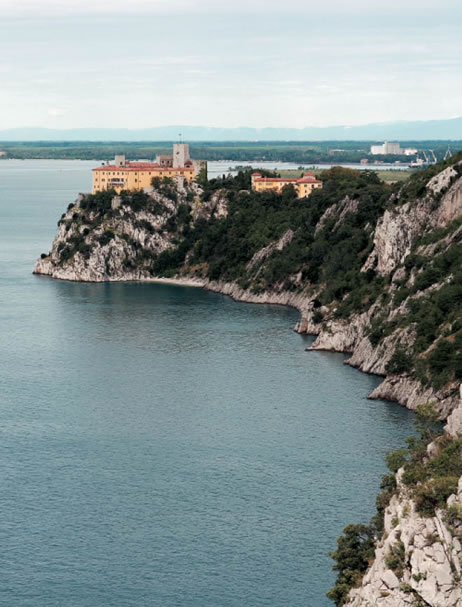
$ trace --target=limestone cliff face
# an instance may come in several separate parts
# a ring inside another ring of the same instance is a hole
[[[227,217],[228,211],[227,197],[222,191],[216,191],[206,203],[201,198],[201,189],[196,185],[186,186],[176,185],[173,197],[171,190],[147,190],[142,208],[137,208],[132,201],[116,196],[110,201],[110,207],[102,211],[85,204],[85,198],[80,196],[62,217],[50,253],[37,261],[33,272],[67,280],[102,281],[151,280],[157,278],[151,262],[164,251],[172,251],[178,246],[179,238],[172,222],[182,205],[190,204],[193,221]],[[389,375],[386,369],[397,345],[412,345],[416,337],[411,327],[396,329],[374,346],[369,336],[374,319],[381,314],[388,322],[406,313],[409,298],[396,308],[378,301],[363,313],[353,313],[346,319],[338,319],[332,307],[316,307],[317,290],[299,276],[292,277],[298,289],[287,290],[282,283],[263,291],[255,291],[230,282],[212,281],[192,273],[186,262],[179,279],[193,279],[206,288],[224,293],[238,300],[259,303],[272,303],[292,306],[299,310],[300,318],[295,330],[318,336],[309,350],[332,350],[352,355],[345,362],[363,371],[384,376],[384,381],[370,394],[371,398],[395,400],[412,410],[425,401],[434,401],[443,419],[456,407],[459,385],[454,383],[439,390],[422,386],[417,380],[407,374]],[[458,164],[445,169],[428,181],[420,198],[401,204],[392,204],[378,221],[373,233],[373,248],[363,270],[375,267],[380,274],[391,278],[390,293],[395,289],[394,282],[404,276],[403,261],[422,232],[431,228],[443,228],[462,214],[462,181]],[[283,251],[295,237],[295,231],[289,228],[276,240],[255,253],[246,266],[246,278],[254,282],[264,270],[267,262],[275,252]],[[328,220],[337,219],[333,230],[349,215],[356,212],[358,203],[347,196],[328,207],[319,220],[314,233],[319,233]],[[437,248],[447,247],[462,234],[461,226],[435,243],[420,247],[417,252],[431,256]],[[411,283],[416,279],[413,272],[407,282]],[[425,296],[425,292],[418,292],[414,298]]]
[[[428,382],[423,385],[414,373],[389,372],[389,364],[398,348],[411,350],[418,337],[416,323],[399,322],[416,306],[430,297],[451,278],[415,289],[430,259],[461,241],[462,226],[453,221],[462,216],[462,165],[448,167],[428,181],[415,196],[405,203],[402,191],[394,194],[375,225],[368,224],[370,249],[361,271],[381,276],[386,290],[368,306],[360,306],[361,312],[338,314],[339,302],[324,304],[318,298],[324,285],[309,283],[301,271],[264,289],[255,288],[274,256],[282,255],[300,233],[297,226],[284,230],[277,238],[249,256],[242,281],[209,280],[206,268],[190,265],[191,250],[183,256],[174,278],[228,295],[239,301],[293,306],[301,313],[295,331],[317,336],[309,350],[333,350],[350,355],[346,363],[363,371],[383,376],[383,382],[370,394],[370,398],[394,400],[414,411],[421,403],[433,402],[442,420],[447,420],[446,433],[453,438],[462,437],[462,404],[460,383],[452,381],[437,389]],[[201,222],[228,217],[228,198],[218,190],[204,203],[199,187],[180,187],[173,192],[167,189],[146,192],[141,206],[136,199],[119,197],[97,203],[81,196],[62,217],[50,253],[37,261],[33,272],[67,280],[87,281],[156,280],[163,276],[156,261],[169,251],[174,253],[182,244],[189,214],[193,223],[188,225],[192,229]],[[451,607],[462,606],[461,574],[462,528],[447,523],[443,511],[437,511],[433,517],[424,518],[419,514],[407,489],[398,479],[398,491],[386,509],[384,534],[377,544],[375,558],[359,587],[351,591],[347,604],[356,607],[399,607],[410,606]],[[335,230],[358,210],[358,201],[344,195],[323,212],[313,232],[313,239],[329,225]],[[397,543],[403,556],[399,572],[390,568],[388,556]],[[462,505],[462,478],[457,493],[448,498],[448,505]],[[410,253],[428,261],[421,265],[405,264]],[[378,320],[388,330],[377,338],[373,336]],[[393,301],[399,288],[403,291],[397,304]],[[433,236],[427,241],[418,240],[426,233]],[[424,354],[435,347],[436,338]]]
[[[440,413],[441,418],[445,419],[457,405],[459,397],[459,384],[455,383],[437,391],[431,387],[423,388],[420,382],[405,374],[393,375],[388,375],[386,368],[397,346],[405,344],[412,344],[414,339],[413,331],[408,328],[396,331],[382,341],[378,346],[374,347],[369,339],[368,334],[372,320],[377,311],[375,306],[365,313],[358,315],[354,315],[346,321],[329,320],[320,325],[313,322],[313,308],[305,301],[301,310],[304,315],[298,326],[298,331],[306,333],[317,333],[317,338],[308,350],[332,350],[352,355],[344,362],[364,372],[385,376],[383,381],[368,397],[372,399],[394,400],[414,411],[420,403],[433,402]]]
[[[371,394],[370,398],[394,400],[413,410],[423,402],[433,401],[444,420],[457,406],[459,395],[459,384],[455,383],[440,390],[422,387],[420,382],[405,374],[387,376],[386,368],[397,346],[412,346],[416,338],[412,327],[398,328],[374,347],[369,336],[375,318],[381,316],[390,321],[407,314],[408,306],[412,299],[418,299],[437,289],[438,284],[409,297],[396,309],[388,303],[377,302],[362,314],[353,314],[346,320],[335,319],[335,310],[322,309],[324,320],[320,323],[313,323],[313,307],[308,300],[301,309],[302,318],[297,330],[316,333],[317,337],[310,350],[332,350],[352,354],[346,363],[365,372],[386,376],[384,380]],[[421,198],[385,210],[375,229],[373,239],[374,246],[362,271],[374,268],[383,276],[392,280],[388,291],[392,295],[396,288],[394,283],[406,276],[403,263],[420,236],[431,229],[448,227],[454,220],[462,216],[462,180],[460,176],[462,162],[440,172],[426,184],[425,193]],[[462,225],[433,244],[416,248],[416,253],[431,258],[435,251],[444,251],[451,244],[459,241],[462,233]],[[347,198],[335,206],[341,214],[347,208],[350,212],[353,204]],[[332,206],[321,218],[319,226],[331,215]],[[418,275],[418,271],[412,273],[407,284],[412,285]]]
[[[426,229],[444,227],[462,214],[462,179],[457,179],[458,173],[454,167],[448,167],[429,181],[426,186],[425,194],[416,201],[411,201],[386,211],[379,221],[374,234],[374,248],[364,266],[364,270],[375,267],[380,274],[385,275],[389,274],[404,261],[417,237]],[[441,197],[440,201],[435,204],[436,197]]]
[[[373,564],[364,577],[360,588],[352,590],[346,605],[353,607],[410,607],[419,605],[434,607],[459,607],[462,603],[461,567],[462,551],[462,525],[452,526],[443,510],[437,510],[434,517],[423,518],[416,510],[414,502],[409,496],[404,486],[400,483],[398,495],[393,497],[385,513],[385,528],[384,535],[377,545]],[[462,477],[457,492],[449,497],[448,506],[458,505],[462,510]],[[399,548],[401,563],[396,567],[389,556]]]
[[[376,545],[375,557],[360,586],[350,591],[346,604],[350,607],[415,607],[419,606],[436,607],[459,607],[462,603],[462,476],[459,480],[457,491],[448,498],[445,509],[436,509],[433,516],[423,517],[417,510],[413,495],[401,480],[403,469],[397,473],[398,490],[385,510],[384,533]],[[462,438],[462,390],[461,386],[458,403],[448,420],[445,431],[452,439]],[[432,453],[436,448],[432,443],[427,452]]]
[[[151,260],[163,252],[176,247],[176,232],[172,219],[178,212],[181,206],[191,202],[192,212],[197,218],[209,219],[212,212],[223,217],[226,213],[226,199],[217,192],[207,204],[200,203],[200,188],[194,184],[184,186],[180,184],[163,190],[145,189],[141,205],[129,197],[113,196],[109,207],[103,209],[86,204],[87,199],[80,195],[58,222],[58,229],[49,254],[37,260],[32,272],[64,280],[93,282],[147,280],[152,279]]]

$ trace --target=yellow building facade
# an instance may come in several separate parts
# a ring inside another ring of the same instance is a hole
[[[117,161],[117,157],[113,164],[105,164],[97,168],[93,169],[92,193],[113,189],[118,193],[124,190],[136,191],[151,186],[153,177],[159,179],[180,177],[188,182],[193,180],[195,176],[195,172],[192,164],[181,167],[168,167],[160,166],[156,163]]]
[[[322,188],[322,182],[316,179],[313,173],[306,173],[300,178],[282,178],[264,177],[259,173],[253,173],[251,179],[252,189],[257,192],[262,192],[272,190],[281,193],[282,189],[287,185],[293,185],[297,194],[297,198],[303,198],[309,196],[313,189],[318,189]]]

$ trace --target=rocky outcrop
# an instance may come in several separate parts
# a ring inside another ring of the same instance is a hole
[[[390,274],[394,269],[404,261],[417,237],[421,234],[428,221],[429,215],[429,203],[426,199],[416,202],[407,203],[400,207],[395,207],[390,210],[386,210],[383,216],[379,221],[374,236],[374,248],[364,266],[363,271],[374,268],[383,276]]]
[[[447,420],[446,431],[450,437],[462,436],[462,417],[461,386],[454,382],[439,389],[420,383],[412,373],[390,371],[390,363],[398,348],[411,351],[416,339],[416,323],[400,323],[412,306],[429,298],[450,279],[446,276],[419,291],[411,289],[423,267],[408,269],[403,263],[411,251],[428,259],[459,241],[462,227],[450,223],[462,215],[462,168],[459,164],[444,170],[429,180],[419,198],[403,203],[395,193],[375,226],[367,224],[368,237],[373,236],[373,247],[361,271],[375,270],[386,289],[363,304],[362,293],[359,306],[349,309],[364,310],[346,314],[340,310],[341,300],[325,304],[320,294],[325,285],[311,285],[302,272],[268,288],[259,288],[267,264],[298,241],[299,227],[287,229],[277,238],[256,252],[246,264],[241,283],[206,279],[207,268],[192,266],[193,248],[182,258],[173,280],[224,294],[243,302],[286,305],[296,308],[301,315],[295,331],[317,336],[308,350],[332,350],[351,355],[344,362],[365,372],[383,376],[383,382],[368,396],[375,399],[393,400],[413,410],[425,402],[433,402],[441,418]],[[61,218],[50,253],[37,261],[33,272],[67,280],[86,281],[143,280],[165,280],[155,261],[176,250],[188,228],[195,229],[194,222],[228,217],[227,192],[215,191],[205,202],[198,187],[179,184],[175,191],[148,189],[141,205],[125,196],[115,196],[101,208],[94,208],[85,197],[80,197]],[[375,559],[360,586],[350,593],[350,604],[356,607],[422,605],[434,607],[454,607],[462,602],[459,579],[461,550],[459,530],[446,523],[442,510],[429,519],[421,516],[405,486],[399,482],[399,491],[391,500],[385,515],[385,534],[377,543]],[[345,218],[359,209],[359,202],[346,196],[325,209],[314,229],[314,237],[327,226],[337,229]],[[397,544],[403,561],[398,571],[390,566],[389,555]],[[437,239],[419,240],[426,231],[448,227],[452,229],[437,231]],[[462,504],[462,487],[459,483],[459,492],[448,499],[449,504]],[[394,306],[393,299],[399,284],[405,285],[404,294]],[[375,272],[368,272],[363,279],[374,280]],[[388,330],[372,337],[378,326]]]
[[[320,230],[324,228],[327,222],[332,219],[335,219],[334,229],[339,226],[347,214],[356,212],[358,205],[358,201],[350,199],[348,195],[344,199],[328,208],[323,214],[319,221],[315,231],[316,235]]]
[[[225,218],[228,214],[228,204],[226,192],[222,190],[219,190],[213,193],[208,201],[204,203],[201,199],[200,192],[201,194],[201,190],[196,184],[191,184],[195,189],[195,194],[192,206],[192,214],[195,220],[200,218],[202,219],[209,220],[212,215],[216,218]]]
[[[444,227],[462,214],[462,180],[458,179],[451,185],[451,180],[459,174],[454,167],[448,167],[427,183],[427,194],[422,198],[386,210],[377,225],[374,236],[374,247],[363,268],[364,272],[374,267],[383,276],[390,274],[397,266],[401,264],[409,253],[416,239],[427,230]],[[434,194],[442,196],[440,202],[435,206]],[[461,166],[460,162],[457,167]]]
[[[462,435],[462,384],[459,387],[459,393],[460,403],[447,418],[447,423],[445,427],[445,430],[448,435],[454,438]]]
[[[412,492],[402,482],[403,468],[396,474],[397,492],[391,499],[385,511],[383,536],[376,542],[375,557],[369,569],[361,581],[360,586],[351,590],[344,604],[350,607],[459,607],[462,603],[462,476],[459,480],[457,491],[446,500],[446,508],[436,508],[432,516],[424,516],[418,512]],[[456,405],[448,419],[444,430],[451,439],[462,439],[462,386],[455,393]],[[433,442],[427,449],[429,456],[437,455],[439,447]]]
[[[294,236],[293,230],[289,229],[277,240],[271,243],[267,246],[261,249],[255,253],[249,263],[247,264],[246,269],[248,271],[254,270],[256,266],[260,266],[264,261],[276,251],[282,251],[292,240]]]
[[[396,401],[411,410],[416,410],[418,406],[424,403],[431,402],[442,419],[446,419],[457,407],[459,400],[459,392],[460,384],[456,383],[451,384],[440,390],[436,390],[430,387],[425,388],[415,379],[406,375],[392,375],[385,378],[383,382],[369,394],[369,398],[374,399],[383,400]]]
[[[168,226],[180,206],[192,198],[192,212],[197,218],[208,219],[214,214],[226,216],[227,200],[224,192],[214,192],[207,202],[200,201],[200,191],[195,184],[192,190],[179,184],[176,197],[171,198],[150,187],[146,193],[148,200],[141,210],[136,210],[119,196],[114,196],[111,202],[111,211],[99,217],[97,211],[86,208],[81,196],[62,217],[49,255],[37,261],[33,272],[67,280],[94,281],[155,280],[160,277],[153,274],[150,261],[164,251],[174,248],[175,235]],[[292,306],[300,311],[300,319],[295,328],[297,332],[317,335],[309,350],[331,350],[351,354],[346,363],[365,372],[385,376],[384,381],[371,393],[370,398],[394,400],[411,409],[415,409],[421,402],[434,401],[442,417],[446,418],[456,406],[457,386],[451,386],[439,391],[429,388],[423,389],[419,382],[407,375],[387,376],[387,365],[397,345],[411,345],[414,339],[412,328],[398,329],[374,347],[369,338],[370,327],[376,314],[385,312],[379,302],[361,314],[353,314],[347,319],[337,319],[331,308],[315,307],[316,293],[308,283],[296,290],[286,290],[283,285],[274,285],[272,289],[259,292],[244,288],[235,283],[199,279],[185,268],[184,275],[174,277],[191,283],[191,279],[208,289],[229,295],[237,300],[258,303],[266,303]],[[377,225],[374,240],[381,268],[393,269],[405,253],[397,254],[398,246],[389,241],[391,225],[396,226],[395,235],[406,233],[406,248],[410,247],[415,238],[406,227],[410,220],[405,211],[410,209],[405,205],[396,211],[387,211]],[[256,278],[273,252],[281,251],[290,244],[295,232],[289,229],[284,232],[281,237],[255,253],[247,265],[247,273]],[[334,215],[332,209],[343,216],[354,211],[358,204],[346,197],[341,201],[329,208],[319,220],[318,228]],[[453,201],[459,186],[459,181],[451,184],[452,172],[431,187],[447,188],[444,196]],[[412,211],[414,220],[421,213],[428,218],[426,202],[417,202]],[[406,313],[406,301],[397,309],[388,309],[389,320]],[[63,253],[77,239],[81,244],[68,259],[63,260]],[[380,247],[381,238],[388,242],[384,248]],[[388,215],[395,213],[394,219],[387,219]]]
[[[349,600],[344,604],[350,607],[415,607],[419,605],[431,607],[459,607],[462,603],[462,586],[460,582],[462,574],[462,525],[452,526],[443,510],[437,510],[434,517],[423,517],[416,510],[415,504],[404,486],[399,482],[399,493],[391,499],[385,513],[385,527],[383,537],[376,547],[375,558],[369,570],[364,577],[360,588],[350,591]],[[449,507],[462,509],[462,477],[456,494],[451,495],[447,501]]]
[[[461,215],[462,211],[462,184],[460,179],[453,184],[443,196],[439,208],[436,219],[436,223],[437,227],[445,227],[449,223]],[[457,166],[460,167],[461,163]]]
[[[145,188],[143,205],[141,209],[128,198],[114,196],[111,201],[110,208],[96,209],[85,204],[85,197],[79,196],[75,202],[60,219],[57,232],[48,255],[42,255],[35,265],[32,273],[47,275],[57,279],[89,282],[147,280],[152,279],[151,261],[161,253],[175,247],[175,226],[170,223],[182,205],[186,205],[189,198],[198,197],[201,191],[196,184],[188,185],[176,184],[173,194],[168,191]],[[223,194],[216,193],[208,203],[200,203],[199,216],[208,219],[214,213],[225,214],[227,201]]]
[[[102,224],[95,230],[85,236],[85,223],[67,228],[66,221],[69,215],[76,213],[75,207],[65,215],[64,219],[60,224],[49,255],[37,261],[33,270],[35,274],[45,274],[57,279],[92,282],[127,280],[138,280],[150,276],[145,268],[136,266],[137,245],[145,250],[157,255],[170,246],[170,239],[157,232],[152,234],[146,225],[150,225],[155,230],[159,230],[165,222],[165,218],[144,212],[136,214],[136,221],[134,221],[134,215],[128,207],[117,207],[118,215]],[[67,261],[62,262],[62,253],[67,243],[72,242],[71,238],[78,238],[91,248],[89,254],[78,251]],[[106,232],[112,239],[105,244],[103,239]],[[91,213],[87,220],[94,220]]]

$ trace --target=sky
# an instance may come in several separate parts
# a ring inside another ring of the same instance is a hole
[[[290,127],[348,125],[405,120],[447,119],[462,116],[462,0],[381,0],[331,0],[324,2],[309,0],[19,0],[0,0],[0,129],[30,126],[57,128],[110,127],[143,128],[175,124],[226,127]]]

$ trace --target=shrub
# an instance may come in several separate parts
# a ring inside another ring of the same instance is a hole
[[[429,371],[432,377],[432,383],[435,388],[441,387],[449,381],[451,376],[451,370],[453,369],[456,356],[456,349],[455,344],[445,339],[440,339],[435,348],[433,348],[427,358]]]
[[[445,436],[439,442],[439,450],[436,456],[428,462],[428,468],[432,476],[442,477],[450,475],[453,476],[462,476],[462,439],[452,440]]]
[[[398,346],[391,357],[386,366],[387,373],[394,374],[407,373],[411,370],[412,366],[412,361],[411,357],[407,354],[405,350]]]
[[[115,190],[105,190],[107,191],[96,192],[98,193],[85,195],[80,202],[80,209],[96,212],[102,214],[103,214],[111,210],[112,199],[115,195]]]
[[[317,324],[322,322],[324,317],[323,318],[323,314],[318,310],[316,310],[313,315],[313,322]]]
[[[396,473],[408,460],[408,450],[403,448],[391,452],[387,452],[386,457],[386,463],[388,468],[392,473]]]
[[[385,557],[385,565],[394,572],[397,577],[401,578],[403,575],[405,564],[405,547],[402,541],[399,539],[395,544],[391,546],[389,551]]]
[[[342,606],[350,589],[356,585],[368,568],[369,561],[372,557],[374,553],[374,532],[372,527],[360,524],[356,525],[350,524],[345,527],[342,535],[337,540],[337,550],[329,555],[334,559],[335,563],[333,569],[338,572],[336,583],[334,587],[327,593],[327,597],[333,601],[337,607]]]
[[[452,503],[447,509],[444,515],[444,519],[447,524],[452,528],[457,527],[462,527],[462,506],[456,503]]]
[[[112,231],[108,230],[104,230],[96,239],[100,245],[102,247],[106,246],[114,237],[114,233]]]
[[[456,493],[458,484],[458,477],[450,476],[428,479],[425,483],[418,485],[415,490],[416,507],[417,511],[425,515],[430,516],[434,514],[436,508],[442,508],[446,505],[446,501],[451,494]]]

